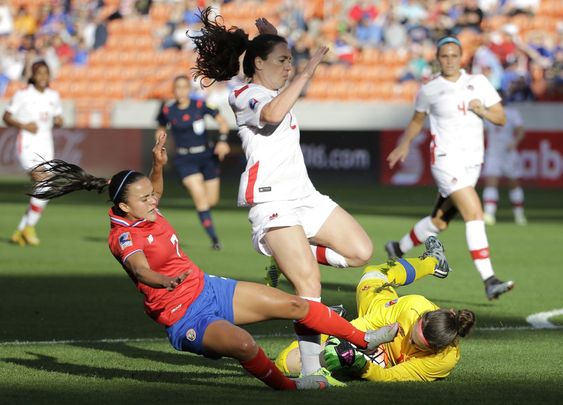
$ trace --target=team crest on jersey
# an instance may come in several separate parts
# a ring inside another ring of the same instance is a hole
[[[254,110],[256,106],[256,104],[259,102],[255,99],[253,98],[249,100],[249,106],[251,110]]]
[[[459,180],[455,177],[451,179],[451,183],[455,185],[458,181]]]
[[[390,301],[388,301],[385,305],[385,307],[389,307],[394,305],[398,302],[398,298],[394,299]]]
[[[190,341],[192,342],[195,341],[196,337],[196,333],[194,329],[192,328],[186,332],[186,338]]]
[[[125,232],[120,235],[118,239],[119,241],[120,246],[122,250],[126,249],[128,247],[132,246],[133,242],[131,236],[129,232]]]
[[[471,91],[475,90],[474,89],[474,86],[470,84],[470,85],[467,86],[467,89]]]

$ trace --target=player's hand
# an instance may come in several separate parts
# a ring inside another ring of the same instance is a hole
[[[265,34],[276,35],[278,34],[277,30],[274,25],[273,25],[265,18],[259,18],[255,20],[255,24],[258,30],[259,34]]]
[[[214,154],[217,155],[219,160],[222,161],[227,154],[230,153],[230,147],[228,143],[224,141],[220,141],[216,143],[214,150]]]
[[[328,52],[329,48],[326,46],[322,46],[317,49],[311,58],[306,65],[303,71],[303,74],[307,75],[309,78],[312,77],[317,67],[323,59]]]
[[[153,158],[153,165],[160,167],[162,167],[166,164],[168,160],[168,156],[166,151],[165,144],[167,137],[167,133],[163,130],[158,130],[156,136],[157,139],[155,145],[152,150]]]
[[[358,370],[362,370],[365,367],[367,360],[363,354],[357,350],[350,342],[333,337],[328,339],[324,348],[323,355],[325,363],[325,367],[331,372],[343,368],[353,368]]]
[[[166,288],[169,292],[170,291],[174,290],[177,286],[181,284],[186,277],[190,274],[192,270],[190,270],[176,277],[171,277],[168,281]]]
[[[402,330],[400,324],[397,322],[390,324],[386,325],[374,330],[370,330],[366,331],[365,338],[366,342],[368,342],[368,349],[364,350],[366,352],[371,350],[372,351],[376,350],[381,344],[386,343],[393,341],[398,333]]]
[[[26,124],[21,125],[21,129],[31,133],[36,134],[38,130],[38,127],[36,123],[35,122],[31,122]]]
[[[60,116],[55,116],[53,120],[54,127],[59,128],[63,126],[63,118]]]
[[[480,117],[483,117],[485,113],[485,108],[481,101],[477,99],[474,99],[469,102],[468,109],[473,112]]]
[[[399,162],[404,162],[408,155],[410,147],[410,143],[406,142],[401,142],[387,157],[386,159],[391,169]]]

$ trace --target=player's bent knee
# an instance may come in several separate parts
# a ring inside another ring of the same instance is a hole
[[[258,345],[254,339],[249,335],[240,338],[233,350],[232,357],[242,361],[246,361],[250,360],[255,357],[258,350]]]
[[[362,266],[366,264],[371,260],[373,253],[373,246],[371,242],[357,245],[352,256],[347,259],[348,264],[353,267],[357,267]]]
[[[308,302],[304,299],[292,295],[290,299],[283,303],[285,314],[287,319],[291,319],[298,320],[304,318],[307,314],[309,306]]]

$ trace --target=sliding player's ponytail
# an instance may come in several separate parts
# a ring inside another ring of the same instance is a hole
[[[80,190],[94,190],[100,193],[109,185],[109,196],[114,205],[114,209],[118,209],[119,203],[126,201],[127,195],[128,185],[137,181],[146,176],[142,173],[131,170],[124,170],[114,175],[110,180],[103,178],[94,176],[86,172],[80,167],[76,165],[68,163],[62,160],[57,159],[44,162],[31,169],[43,179],[33,182],[32,190],[28,195],[41,199],[53,199]],[[115,213],[119,215],[120,211]]]

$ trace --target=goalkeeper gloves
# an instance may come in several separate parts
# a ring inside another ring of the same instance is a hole
[[[327,340],[323,354],[325,362],[325,366],[330,372],[344,368],[349,369],[351,368],[361,370],[365,367],[367,360],[363,353],[359,352],[356,347],[347,341],[342,341],[335,337],[332,337]]]

